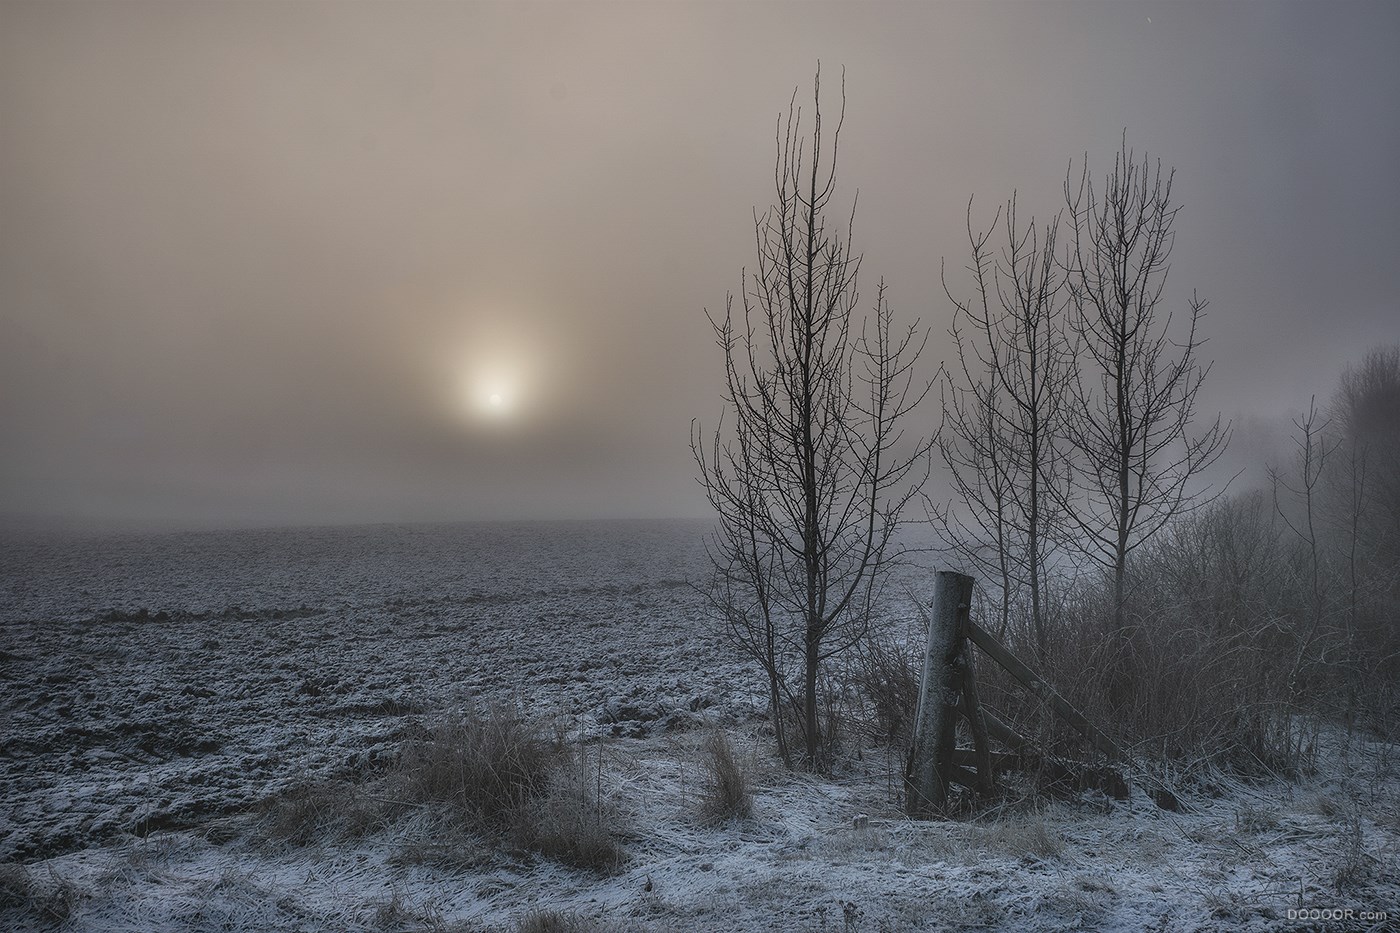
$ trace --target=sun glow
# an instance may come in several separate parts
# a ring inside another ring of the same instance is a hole
[[[511,396],[509,392],[500,387],[486,389],[484,403],[486,412],[493,416],[502,417],[508,414],[511,407]]]
[[[456,319],[446,322],[434,335],[430,350],[442,382],[438,383],[447,393],[440,397],[451,406],[452,416],[460,423],[498,430],[520,427],[537,421],[558,385],[558,356],[554,351],[556,334],[534,324],[536,314],[500,300],[477,299],[458,303],[453,313]],[[467,314],[463,309],[482,307],[486,309]],[[498,310],[510,306],[512,311]]]
[[[515,383],[506,383],[498,374],[487,377],[466,378],[463,385],[462,400],[467,412],[495,419],[506,417],[512,414],[517,407],[518,395]]]
[[[526,367],[515,361],[506,359],[503,355],[495,360],[458,360],[455,366],[456,392],[460,414],[473,420],[497,422],[517,420],[524,415],[531,382]]]

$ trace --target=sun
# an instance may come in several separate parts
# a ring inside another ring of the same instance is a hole
[[[474,403],[478,411],[488,418],[497,420],[511,418],[517,414],[514,410],[516,406],[516,394],[513,387],[492,379],[484,385],[479,385],[474,397]]]
[[[519,387],[496,377],[482,378],[478,376],[462,378],[458,392],[459,405],[463,414],[490,421],[514,420],[519,414],[518,410],[520,399]]]

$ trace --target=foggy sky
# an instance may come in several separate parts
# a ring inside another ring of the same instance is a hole
[[[1372,345],[1400,341],[1400,6],[1375,3],[699,4],[1,3],[0,35],[0,514],[207,524],[705,514],[686,447],[692,417],[715,423],[721,368],[702,310],[720,308],[753,255],[752,209],[771,200],[774,120],[796,86],[805,100],[818,59],[829,91],[846,66],[848,105],[839,179],[845,198],[860,192],[854,246],[865,253],[863,295],[883,276],[897,314],[934,327],[927,374],[950,352],[938,262],[965,262],[964,213],[970,195],[980,218],[1017,188],[1024,212],[1056,210],[1068,162],[1085,151],[1097,173],[1109,166],[1120,135],[1177,169],[1178,235],[1166,302],[1181,311],[1193,288],[1210,301],[1207,350],[1217,361],[1202,404],[1260,425],[1330,393],[1340,368]]]

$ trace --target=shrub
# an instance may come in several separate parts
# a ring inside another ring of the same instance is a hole
[[[620,869],[626,860],[626,854],[613,832],[620,819],[616,809],[589,792],[586,785],[569,776],[558,776],[547,793],[534,798],[515,811],[511,836],[518,845],[554,861],[606,875]]]
[[[1121,744],[1147,755],[1250,774],[1294,775],[1310,766],[1312,729],[1299,714],[1311,668],[1305,663],[1306,647],[1289,618],[1299,601],[1290,588],[1296,578],[1269,524],[1270,503],[1257,495],[1223,501],[1181,520],[1140,548],[1129,563],[1125,629],[1121,637],[1105,636],[1114,626],[1111,580],[1094,575],[1057,583],[1047,592],[1047,639],[1039,659],[1025,622],[1014,615],[1006,638],[1011,651],[1034,665],[1065,699]],[[1049,753],[1083,757],[1085,742],[994,663],[978,665],[981,699]]]
[[[428,738],[407,743],[400,764],[406,798],[413,802],[438,802],[460,807],[467,814],[497,825],[509,824],[512,813],[549,788],[551,777],[563,758],[560,747],[546,738],[541,728],[513,711],[497,706],[442,722]]]
[[[707,738],[704,746],[706,777],[702,807],[703,818],[708,823],[717,823],[732,819],[750,819],[753,813],[753,790],[748,774],[735,758],[732,746],[726,734],[716,731]]]
[[[442,723],[428,738],[408,744],[400,761],[400,794],[407,804],[446,804],[457,812],[455,818],[495,830],[515,845],[568,865],[606,873],[617,869],[627,858],[613,831],[620,821],[618,810],[590,791],[582,749],[575,765],[560,739],[548,739],[542,726],[498,705]],[[598,780],[601,784],[601,757]]]
[[[922,637],[924,628],[912,626],[907,638],[878,634],[873,629],[853,652],[845,676],[868,706],[871,737],[880,743],[908,748],[912,735],[912,725],[916,712],[924,648]]]

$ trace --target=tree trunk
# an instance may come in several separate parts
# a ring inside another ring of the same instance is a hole
[[[820,641],[809,631],[806,645],[804,687],[804,728],[806,735],[806,747],[807,767],[811,770],[818,771],[822,770],[821,751],[822,740],[818,711],[817,694],[820,654]]]
[[[776,669],[770,668],[769,672],[770,702],[770,715],[774,724],[775,738],[779,754],[784,763],[785,767],[792,768],[792,762],[791,753],[788,745],[783,712],[781,693]]]

